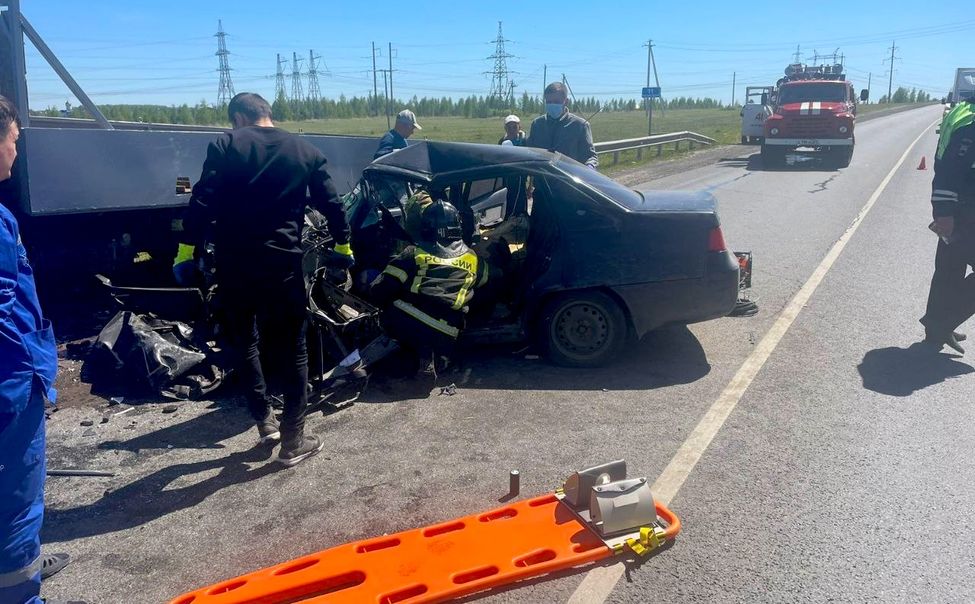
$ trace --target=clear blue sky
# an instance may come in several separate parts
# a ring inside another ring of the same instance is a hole
[[[22,0],[23,12],[96,103],[178,104],[216,101],[218,84],[215,36],[218,18],[223,20],[235,88],[273,96],[276,52],[288,58],[289,90],[292,51],[307,62],[309,48],[322,56],[320,87],[326,97],[364,95],[373,89],[371,43],[382,49],[378,67],[388,67],[387,43],[392,43],[395,97],[484,95],[490,91],[494,40],[501,20],[516,92],[540,93],[546,63],[549,81],[565,75],[576,96],[638,97],[647,75],[647,40],[652,38],[663,96],[709,96],[730,102],[733,72],[737,72],[737,97],[740,102],[746,85],[774,84],[798,46],[805,62],[815,53],[844,53],[849,75],[857,88],[865,87],[872,71],[872,101],[886,93],[891,41],[896,40],[893,84],[921,88],[939,97],[948,91],[955,67],[975,65],[972,49],[975,17],[965,15],[961,3],[938,0],[904,3],[874,1],[805,3],[758,0],[690,3],[637,0],[526,2],[452,0],[448,2],[278,0],[274,2],[243,0]],[[28,75],[32,109],[77,102],[28,42]]]

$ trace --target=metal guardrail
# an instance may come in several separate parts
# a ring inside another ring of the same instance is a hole
[[[108,122],[114,129],[123,130],[150,131],[204,132],[229,132],[230,128],[226,127],[138,122],[112,120]],[[32,115],[30,119],[30,126],[49,128],[91,129],[100,127],[99,123],[92,119],[78,118],[55,117]]]
[[[694,148],[695,144],[711,145],[716,143],[716,140],[691,131],[683,131],[679,132],[669,133],[636,138],[595,143],[596,154],[613,153],[613,164],[618,163],[620,152],[631,150],[637,150],[637,160],[642,159],[643,150],[652,147],[656,147],[658,156],[662,155],[663,145],[673,143],[675,151],[679,150],[681,142],[687,141],[690,149]]]

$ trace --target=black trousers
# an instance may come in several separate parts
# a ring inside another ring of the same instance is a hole
[[[223,301],[223,330],[236,360],[235,365],[248,402],[249,411],[256,421],[263,420],[271,410],[262,358],[275,360],[274,366],[279,369],[284,395],[284,407],[281,424],[284,439],[303,433],[304,413],[307,402],[308,358],[305,335],[307,315],[304,284],[300,271],[293,274],[269,278],[220,281],[220,294]]]
[[[967,275],[969,266],[975,268],[975,219],[967,216],[958,216],[955,222],[955,230],[949,245],[939,239],[935,262],[935,270],[931,283],[926,312],[920,321],[925,326],[926,336],[932,339],[943,340],[955,329],[975,314],[975,273]]]

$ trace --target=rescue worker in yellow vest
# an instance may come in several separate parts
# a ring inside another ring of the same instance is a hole
[[[457,339],[464,326],[464,317],[475,290],[487,284],[491,271],[487,262],[476,255],[463,241],[460,213],[450,203],[439,200],[423,205],[420,220],[418,242],[408,246],[390,262],[370,286],[370,298],[384,308],[382,321],[385,332],[407,349],[417,353],[423,373],[434,376],[445,368],[453,355]]]
[[[965,352],[959,342],[965,340],[965,335],[955,330],[975,313],[975,274],[966,275],[970,266],[975,268],[975,98],[958,104],[943,119],[934,165],[933,191],[931,200],[934,220],[929,227],[939,236],[933,276],[925,315],[920,321],[925,327],[925,342],[940,350],[945,345],[961,354]]]

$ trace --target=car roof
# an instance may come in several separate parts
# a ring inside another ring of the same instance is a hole
[[[389,175],[427,182],[473,178],[484,172],[497,172],[498,167],[517,169],[548,164],[558,155],[541,149],[515,146],[431,141],[418,141],[405,148],[383,156],[375,160],[365,168],[364,175]]]

